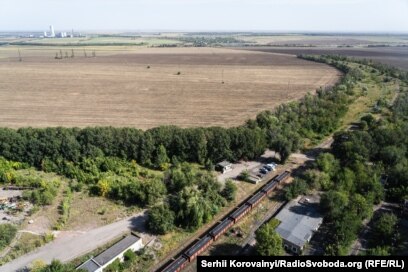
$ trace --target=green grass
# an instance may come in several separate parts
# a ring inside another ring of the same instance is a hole
[[[346,115],[342,119],[341,125],[340,129],[344,129],[350,124],[357,121],[366,114],[371,112],[373,108],[376,104],[379,99],[384,98],[390,101],[396,93],[398,89],[398,82],[394,80],[387,83],[382,83],[383,76],[371,73],[372,67],[363,67],[364,78],[361,83],[355,86],[354,92],[361,95],[350,105]],[[352,67],[359,65],[353,63],[349,65]],[[366,91],[363,91],[363,87],[367,89]]]
[[[20,238],[19,238],[17,242],[8,253],[6,256],[1,259],[0,260],[0,265],[10,261],[30,252],[34,250],[39,247],[40,247],[48,242],[52,241],[52,239],[50,235],[46,235],[44,236],[40,235],[36,235],[29,233],[22,233]]]

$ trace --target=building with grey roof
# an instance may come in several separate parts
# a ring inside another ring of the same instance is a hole
[[[299,197],[296,199],[291,201],[280,211],[276,217],[281,223],[277,226],[276,231],[282,238],[285,249],[289,250],[297,254],[301,254],[304,247],[310,240],[315,232],[317,231],[323,221],[323,217],[319,211],[319,196],[309,197]]]
[[[224,161],[218,163],[215,167],[216,170],[222,172],[220,173],[225,173],[232,170],[232,163],[231,163],[228,161],[224,160]]]
[[[106,250],[97,256],[92,258],[91,258],[79,266],[78,265],[77,270],[81,269],[90,272],[102,272],[104,268],[108,266],[117,259],[123,261],[123,257],[124,253],[128,250],[137,251],[143,247],[142,239],[132,232],[131,234],[122,239]]]

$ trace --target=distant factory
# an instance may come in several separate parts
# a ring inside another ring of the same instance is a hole
[[[43,34],[43,37],[46,38],[68,38],[79,37],[83,37],[82,34],[79,33],[75,35],[73,28],[72,31],[67,33],[68,32],[63,32],[55,33],[55,31],[53,25],[50,25],[49,28],[49,32],[45,31]]]

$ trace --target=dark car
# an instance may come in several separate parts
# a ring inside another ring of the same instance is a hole
[[[268,172],[266,169],[262,168],[258,171],[263,174],[267,174]]]
[[[268,171],[272,171],[273,169],[273,167],[269,165],[265,165],[263,168],[267,169]]]

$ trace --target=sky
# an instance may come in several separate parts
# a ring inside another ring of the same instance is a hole
[[[56,30],[85,30],[138,31],[258,31],[281,32],[371,32],[392,33],[399,32],[408,33],[408,0],[0,0],[0,31],[21,31],[30,30],[47,31],[51,23]]]

